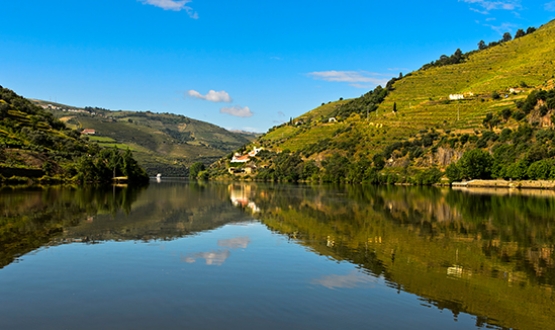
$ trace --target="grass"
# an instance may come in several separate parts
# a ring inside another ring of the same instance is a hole
[[[104,137],[100,136],[89,135],[89,140],[98,142],[99,143],[112,143],[116,142],[116,140],[112,138],[108,137]]]

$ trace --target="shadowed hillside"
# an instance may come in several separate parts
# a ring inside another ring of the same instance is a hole
[[[88,134],[89,139],[97,142],[102,146],[125,148],[131,149],[139,162],[151,176],[161,173],[166,176],[187,176],[187,169],[192,163],[199,162],[210,163],[251,141],[255,138],[255,134],[231,132],[215,125],[174,114],[132,111],[115,111],[94,107],[79,108],[66,105],[36,100],[34,102],[49,111],[67,125],[80,131],[87,130],[94,130],[94,134]]]

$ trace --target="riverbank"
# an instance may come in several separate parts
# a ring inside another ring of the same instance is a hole
[[[472,180],[465,182],[453,182],[452,185],[453,188],[497,188],[520,189],[555,189],[555,180],[522,180],[518,181],[496,180]]]

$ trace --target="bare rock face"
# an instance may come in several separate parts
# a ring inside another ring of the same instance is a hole
[[[447,166],[455,162],[462,156],[461,152],[451,148],[439,147],[435,155],[435,159],[438,165],[443,166]]]

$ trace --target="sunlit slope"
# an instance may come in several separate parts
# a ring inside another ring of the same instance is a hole
[[[282,150],[287,149],[294,151],[299,150],[305,146],[309,145],[321,140],[332,137],[339,127],[344,127],[343,123],[330,123],[329,120],[334,111],[341,105],[347,103],[347,99],[324,104],[292,120],[292,125],[284,125],[271,130],[259,139],[260,142],[269,147],[275,147]]]
[[[514,107],[515,99],[522,98],[532,88],[540,88],[549,86],[555,72],[554,56],[555,46],[555,22],[550,22],[536,31],[523,37],[471,54],[466,62],[459,64],[420,70],[396,82],[393,90],[379,108],[376,120],[391,127],[412,131],[428,127],[441,126],[449,126],[455,128],[467,128],[480,127],[484,115],[489,112],[494,112],[504,107]],[[449,94],[464,94],[466,99],[458,101],[449,101]],[[502,97],[498,100],[492,100],[492,92],[498,92]],[[510,92],[511,87],[523,92],[516,95]],[[396,102],[398,114],[391,112]]]
[[[495,114],[506,108],[516,111],[515,101],[525,99],[532,90],[552,88],[555,71],[555,22],[550,22],[537,30],[520,38],[468,54],[468,59],[463,63],[415,71],[396,81],[385,99],[374,112],[361,106],[347,118],[337,118],[338,122],[329,122],[335,110],[348,101],[339,101],[323,105],[293,120],[293,124],[276,127],[259,139],[258,143],[274,151],[290,150],[301,151],[310,158],[321,159],[334,152],[349,150],[348,154],[356,158],[372,156],[393,142],[410,140],[425,130],[434,130],[443,135],[469,133],[484,130],[483,121],[488,112]],[[463,94],[465,99],[450,101],[449,94]],[[504,127],[517,127],[519,122],[510,119]],[[315,145],[308,154],[306,150],[309,145]],[[326,138],[334,142],[326,144]],[[493,97],[494,92],[498,94],[498,98]]]

